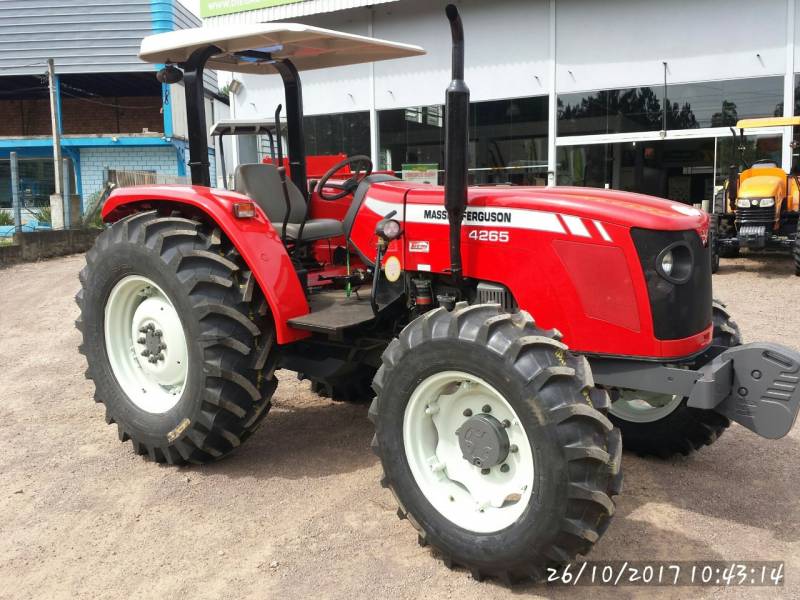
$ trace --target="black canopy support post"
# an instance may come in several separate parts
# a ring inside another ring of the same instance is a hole
[[[223,184],[223,188],[227,190],[228,188],[227,173],[227,169],[225,161],[224,142],[224,134],[220,134],[218,137],[219,145],[219,152],[220,164],[222,172]]]
[[[294,64],[288,59],[276,61],[274,66],[281,76],[284,84],[286,111],[288,146],[288,156],[292,180],[302,193],[304,198],[308,201],[308,191],[306,157],[303,116],[303,109],[302,88],[299,74]]]
[[[452,80],[446,92],[445,199],[445,206],[449,223],[451,273],[458,283],[462,275],[461,238],[461,227],[467,204],[468,157],[469,137],[468,131],[470,91],[464,80],[464,35],[462,22],[457,8],[451,4],[446,7],[446,13],[450,22],[452,42]]]
[[[221,53],[220,49],[214,46],[210,46],[194,52],[185,63],[181,65],[184,71],[184,81],[190,157],[189,163],[192,185],[211,187],[208,139],[205,106],[205,91],[203,79],[204,69],[208,60],[213,56]]]
[[[274,116],[277,141],[277,165],[282,167],[283,157],[282,127],[281,120],[282,105],[280,103],[276,109]]]
[[[668,95],[668,84],[667,80],[668,64],[665,60],[663,63],[664,78],[663,95],[662,125],[662,131],[666,132],[668,125]]]

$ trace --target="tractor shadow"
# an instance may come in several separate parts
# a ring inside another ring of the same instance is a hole
[[[217,473],[232,478],[247,477],[266,480],[274,478],[285,479],[318,478],[335,474],[353,472],[376,465],[377,457],[369,450],[374,429],[367,417],[369,403],[349,404],[318,397],[310,392],[308,382],[299,382],[290,377],[283,376],[273,399],[273,406],[257,431],[234,453],[227,459],[201,467],[203,474]]]
[[[750,271],[765,279],[778,279],[794,277],[794,262],[790,255],[782,253],[752,252],[743,252],[738,258],[721,258],[720,266],[715,276],[726,276],[735,275],[746,271]]]
[[[791,435],[781,440],[769,440],[758,437],[735,423],[716,443],[689,456],[669,459],[643,458],[627,452],[623,456],[625,483],[616,522],[609,531],[619,528],[619,519],[649,504],[663,504],[710,519],[768,531],[778,540],[786,542],[800,542],[800,503],[796,497],[800,479],[797,474],[794,458],[800,453],[800,441]],[[710,523],[712,529],[721,525]]]

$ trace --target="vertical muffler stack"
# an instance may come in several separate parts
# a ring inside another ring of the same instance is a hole
[[[461,247],[461,226],[467,204],[468,154],[469,137],[468,132],[470,91],[464,80],[464,36],[462,23],[457,7],[451,4],[446,7],[446,13],[450,22],[452,42],[452,80],[446,91],[445,204],[449,223],[451,272],[456,281],[460,281],[462,274]]]

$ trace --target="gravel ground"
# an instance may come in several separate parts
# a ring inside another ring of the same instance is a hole
[[[717,588],[583,588],[572,590],[535,587],[508,589],[494,583],[476,583],[464,571],[450,571],[418,545],[412,527],[396,518],[394,498],[379,486],[380,467],[368,448],[372,430],[364,406],[339,404],[314,397],[288,374],[283,375],[272,412],[256,435],[231,458],[207,467],[172,468],[147,462],[118,442],[115,428],[105,426],[102,406],[92,403],[92,384],[84,379],[85,362],[76,349],[79,337],[72,324],[78,313],[73,298],[83,257],[77,256],[0,270],[0,332],[0,515],[0,598],[356,598],[509,598],[516,595],[559,597],[776,597],[775,590],[755,588],[721,590]],[[800,426],[785,439],[770,443],[735,425],[714,445],[689,458],[661,461],[624,455],[625,486],[614,522],[590,557],[603,560],[786,560],[787,581],[778,596],[800,598],[800,477],[797,470]],[[771,340],[798,348],[800,278],[794,278],[788,259],[755,257],[725,261],[714,281],[716,296],[727,302],[748,340]]]

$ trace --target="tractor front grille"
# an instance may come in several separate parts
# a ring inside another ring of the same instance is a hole
[[[744,225],[761,225],[772,224],[775,219],[775,207],[748,207],[746,208],[737,208],[735,220],[737,227]]]
[[[706,329],[711,323],[712,304],[710,248],[704,246],[697,232],[693,230],[683,231],[664,231],[633,228],[631,234],[638,253],[647,285],[654,331],[656,339],[665,340],[683,339],[699,333]],[[677,242],[683,242],[689,246],[693,259],[693,268],[689,280],[681,284],[672,283],[659,274],[656,265],[657,258],[663,249]]]

